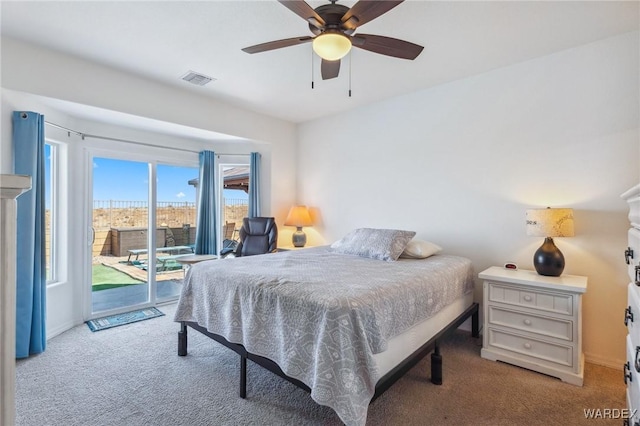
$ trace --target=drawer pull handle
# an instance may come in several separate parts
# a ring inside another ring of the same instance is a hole
[[[533,298],[529,295],[525,295],[524,298],[525,301],[530,302],[532,299]]]
[[[634,251],[632,248],[628,247],[625,251],[625,260],[627,265],[631,264],[630,263],[630,259],[633,259],[634,257]]]
[[[624,365],[624,380],[625,384],[632,382],[632,374],[631,374],[629,362],[626,362]],[[628,378],[628,382],[627,380]]]
[[[525,343],[524,346],[525,349],[531,349],[532,347],[531,343]]]
[[[634,365],[637,372],[640,372],[640,346],[636,346],[635,362]]]
[[[634,269],[635,269],[635,284],[636,286],[640,286],[640,264],[638,265],[636,265]]]
[[[523,321],[525,325],[529,326],[533,323],[532,322],[530,319],[526,319]]]
[[[633,322],[634,320],[634,316],[632,312],[631,313],[631,308],[630,306],[625,309],[625,315],[624,322],[625,326],[628,326],[629,322]]]

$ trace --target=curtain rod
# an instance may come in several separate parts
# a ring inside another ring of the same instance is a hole
[[[103,136],[84,133],[71,129],[59,125],[51,122],[45,121],[45,124],[65,131],[70,135],[72,133],[78,136],[80,136],[83,141],[86,138],[91,138],[112,141],[121,142],[152,147],[157,148],[162,148],[186,152],[197,153],[201,151],[182,148],[166,147],[144,142],[130,140]],[[223,155],[250,155],[248,154],[217,154],[218,156]]]
[[[82,133],[76,131],[59,125],[51,122],[45,121],[45,124],[59,129],[67,131],[69,134],[72,133],[73,133],[79,136],[82,136]]]

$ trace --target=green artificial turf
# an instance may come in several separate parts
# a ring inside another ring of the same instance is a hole
[[[146,282],[135,279],[124,273],[110,267],[100,264],[92,266],[92,291],[98,291],[113,288],[146,283]]]

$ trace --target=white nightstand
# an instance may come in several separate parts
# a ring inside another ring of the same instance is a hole
[[[492,267],[478,274],[483,281],[484,301],[483,347],[480,356],[494,361],[498,360],[553,376],[571,384],[582,386],[584,374],[584,362],[582,350],[582,329],[581,298],[587,287],[587,278],[582,276],[564,275],[557,277],[539,276],[535,271],[521,270],[510,270],[500,267]]]
[[[276,249],[279,251],[289,251],[307,249],[312,247],[314,246],[306,245],[303,247],[296,247],[292,245],[288,245],[290,246],[280,246]]]

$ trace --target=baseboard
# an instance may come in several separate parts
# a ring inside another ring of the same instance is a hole
[[[82,323],[82,321],[78,322],[74,322],[70,321],[63,324],[62,324],[55,328],[47,328],[47,333],[46,339],[49,340],[58,335]]]
[[[585,362],[606,367],[622,371],[624,365],[627,360],[612,360],[608,358],[604,358],[599,356],[587,353],[584,352]]]

